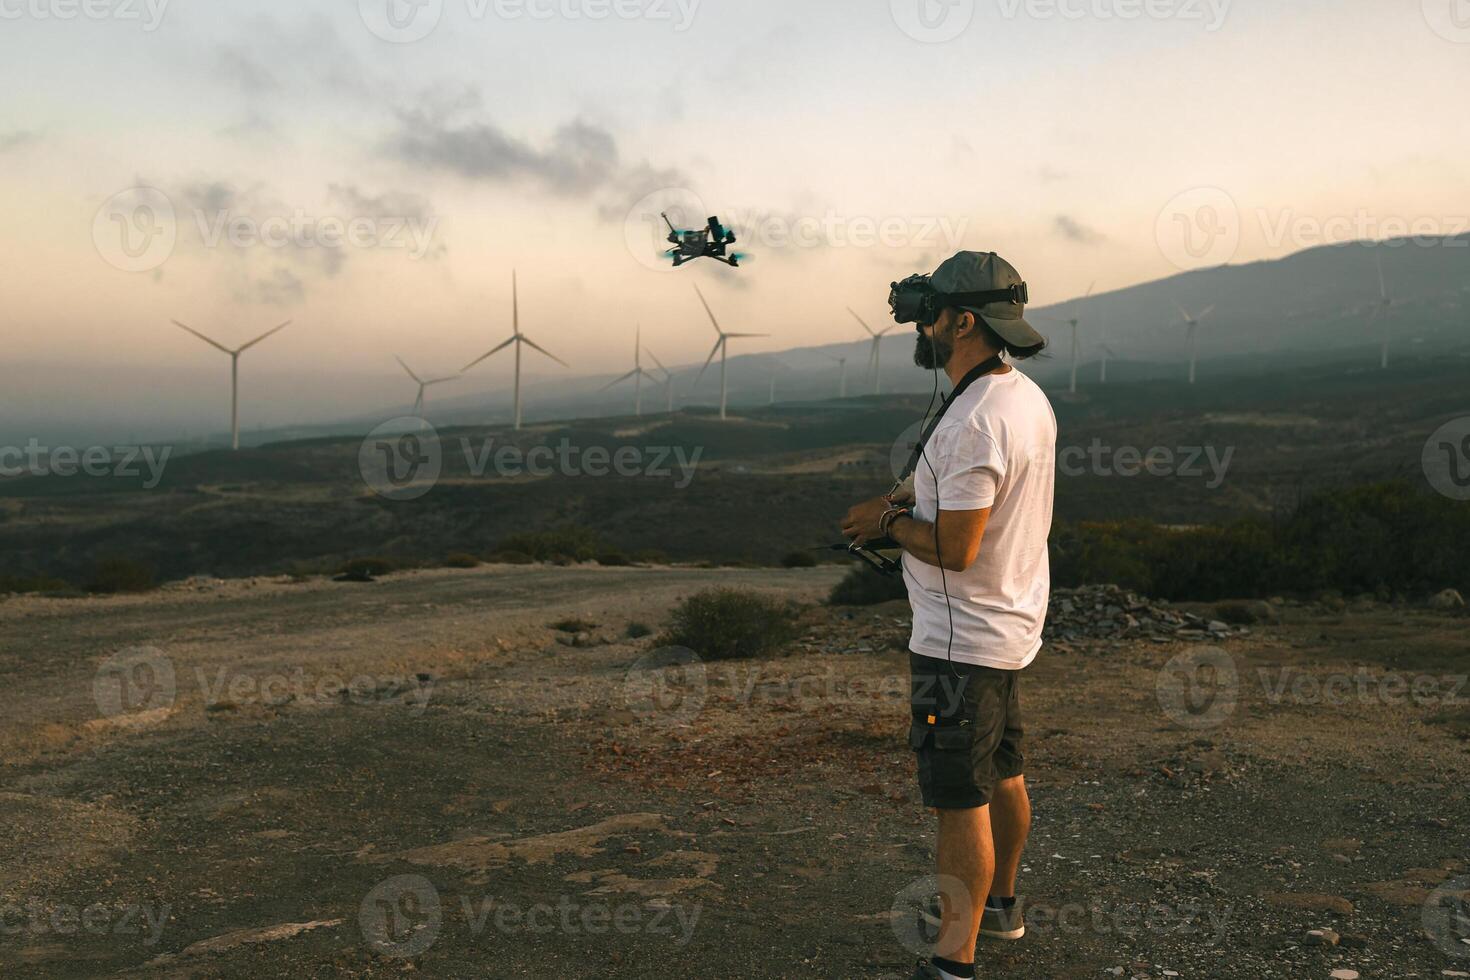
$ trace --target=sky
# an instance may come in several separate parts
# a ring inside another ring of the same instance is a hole
[[[892,0],[260,0],[232,5],[140,0],[0,0],[0,212],[7,216],[0,295],[7,337],[0,364],[74,366],[92,389],[95,367],[116,367],[118,397],[128,396],[128,366],[219,373],[225,359],[169,323],[175,318],[234,348],[288,319],[293,326],[244,356],[252,369],[333,374],[391,372],[399,355],[426,374],[452,373],[510,335],[512,270],[518,275],[523,330],[583,376],[631,368],[634,328],[665,364],[701,362],[714,337],[691,287],[699,282],[726,328],[771,333],[742,352],[847,341],[862,336],[846,307],[884,323],[888,284],[964,248],[1000,252],[1023,272],[1037,306],[1155,279],[1205,264],[1276,257],[1332,240],[1462,232],[1470,206],[1470,128],[1459,123],[1470,82],[1470,5],[1464,0]],[[688,223],[719,213],[754,259],[737,272],[704,261],[674,272],[658,259],[657,214],[667,206]],[[488,381],[509,372],[506,357],[481,367]],[[257,413],[289,412],[287,389]]]

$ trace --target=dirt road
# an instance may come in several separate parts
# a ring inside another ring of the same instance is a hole
[[[658,627],[676,598],[713,584],[744,586],[815,604],[835,581],[836,571],[536,568],[422,572],[370,584],[200,583],[134,599],[0,601],[0,679],[7,689],[0,808],[10,832],[0,844],[0,972],[7,976],[432,977],[905,977],[923,938],[932,838],[905,744],[904,608],[808,609],[791,655],[760,663],[658,666],[651,638],[628,639],[630,624]],[[1463,618],[1382,608],[1337,612],[1287,609],[1287,622],[1199,653],[1180,643],[1098,644],[1042,657],[1024,681],[1035,818],[1022,884],[1032,907],[1031,934],[1019,943],[981,949],[982,977],[1323,977],[1348,969],[1368,978],[1470,973],[1470,943],[1423,933],[1426,902],[1470,886],[1465,818],[1470,769],[1470,660]],[[1178,686],[1183,676],[1209,677],[1208,692]]]

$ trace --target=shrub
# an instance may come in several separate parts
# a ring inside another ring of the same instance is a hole
[[[399,567],[391,560],[379,557],[363,557],[348,560],[339,567],[338,574],[359,578],[367,577],[374,578],[389,574]]]
[[[626,629],[626,636],[630,639],[640,639],[652,635],[653,631],[648,625],[642,622],[630,622]]]
[[[525,565],[534,563],[535,559],[526,553],[515,551],[499,551],[489,557],[492,563],[515,565]]]
[[[758,593],[726,588],[718,588],[701,592],[683,601],[673,611],[669,628],[659,641],[661,645],[686,647],[707,660],[746,659],[772,654],[796,636],[796,614],[789,605]]]
[[[808,568],[817,566],[816,555],[810,551],[795,551],[787,554],[781,560],[782,566],[786,568]]]
[[[85,590],[92,593],[107,594],[147,592],[156,587],[155,572],[152,566],[122,557],[111,557],[98,560],[84,583]]]
[[[475,555],[459,552],[448,554],[444,561],[445,567],[457,569],[470,569],[479,567],[481,562]]]
[[[575,561],[588,561],[604,550],[598,534],[590,529],[572,526],[567,526],[551,530],[526,533],[510,537],[500,543],[498,551],[523,553],[538,561],[552,561],[560,559]]]
[[[43,575],[30,577],[0,576],[0,594],[9,593],[67,593],[76,591],[74,586],[61,579]]]
[[[633,553],[632,558],[634,562],[641,564],[670,564],[670,557],[666,552],[656,549],[643,549]]]
[[[908,597],[903,575],[885,575],[864,566],[853,568],[833,589],[828,598],[828,604],[842,606],[868,606]]]
[[[597,563],[603,566],[614,567],[624,567],[632,564],[631,560],[621,552],[615,551],[611,551],[598,555],[597,559]]]

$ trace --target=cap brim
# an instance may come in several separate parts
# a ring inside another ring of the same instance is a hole
[[[988,313],[983,309],[968,307],[969,311],[981,317],[988,326],[1003,339],[1015,347],[1028,348],[1045,345],[1048,341],[1023,316],[1001,317]]]

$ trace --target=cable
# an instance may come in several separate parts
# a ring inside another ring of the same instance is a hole
[[[928,440],[921,447],[921,456],[929,470],[935,489],[934,539],[936,558],[941,575],[941,586],[945,597],[949,628],[946,657],[951,676],[960,681],[959,675],[954,666],[952,655],[954,636],[954,626],[952,600],[948,592],[946,570],[943,563],[939,529],[939,520],[941,508],[939,482],[933,466],[927,455]],[[936,356],[934,371],[934,396],[938,393],[940,372]],[[931,395],[931,408],[935,399]],[[928,413],[926,409],[926,421]]]

